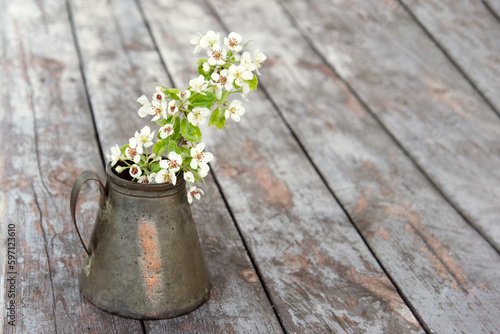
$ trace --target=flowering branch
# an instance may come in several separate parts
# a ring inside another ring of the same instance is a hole
[[[226,120],[230,119],[239,122],[245,110],[240,100],[227,100],[231,94],[239,93],[246,102],[249,92],[257,88],[258,80],[254,72],[260,75],[259,70],[267,57],[261,52],[256,51],[253,58],[250,52],[243,52],[248,43],[241,44],[241,36],[233,31],[223,39],[225,47],[221,46],[220,34],[210,31],[203,35],[199,34],[190,41],[195,46],[194,53],[205,50],[208,58],[198,60],[198,76],[189,81],[189,87],[184,91],[158,84],[150,102],[144,94],[137,101],[143,106],[137,111],[141,118],[149,116],[160,127],[156,136],[147,125],[122,147],[115,145],[108,156],[112,166],[118,165],[115,169],[119,175],[127,170],[133,182],[154,184],[167,183],[176,184],[178,176],[182,175],[189,185],[188,200],[190,204],[194,198],[199,199],[203,191],[194,185],[207,176],[210,169],[208,163],[213,160],[213,153],[203,151],[205,147],[199,127],[208,121],[208,126],[214,125],[220,129],[224,128]]]

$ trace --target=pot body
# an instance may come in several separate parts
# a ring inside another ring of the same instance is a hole
[[[100,207],[87,250],[87,255],[79,279],[81,293],[93,304],[107,312],[135,319],[162,319],[175,317],[189,312],[197,308],[208,299],[210,286],[208,275],[202,255],[198,236],[187,198],[186,186],[183,178],[179,178],[177,185],[152,185],[133,183],[120,178],[114,174],[108,164],[106,172],[106,184],[100,200]]]

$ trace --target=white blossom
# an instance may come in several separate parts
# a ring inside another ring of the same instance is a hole
[[[188,172],[184,172],[184,178],[187,182],[191,183],[195,182],[195,180],[194,176],[192,172],[186,171]]]
[[[168,107],[167,109],[169,114],[172,115],[176,115],[178,112],[179,111],[178,106],[178,101],[174,100],[172,100],[168,103]]]
[[[191,95],[191,91],[189,90],[187,90],[183,92],[180,92],[178,95],[181,100],[185,100],[189,99]]]
[[[257,69],[257,67],[252,57],[250,52],[244,52],[242,55],[240,63],[245,66],[247,71],[253,71]]]
[[[203,49],[200,45],[200,41],[201,41],[203,37],[199,32],[198,35],[193,37],[190,41],[191,44],[195,45],[195,49],[194,49],[193,53],[198,53]]]
[[[148,115],[153,115],[152,121],[156,121],[157,120],[162,116],[164,116],[164,113],[166,109],[167,104],[164,98],[162,101],[158,100],[154,100],[151,104],[145,95],[142,95],[137,101],[143,105],[138,111],[139,117],[143,118]]]
[[[209,171],[210,171],[210,168],[208,164],[199,164],[199,167],[198,172],[201,177],[205,177],[207,176]]]
[[[258,70],[260,67],[261,69],[262,64],[267,58],[263,53],[258,50],[257,49],[255,53],[254,64],[255,64],[257,69],[256,71],[258,75],[262,75],[261,74]]]
[[[227,69],[223,69],[219,72],[213,72],[211,76],[212,79],[216,84],[218,88],[222,89],[224,88],[229,91],[231,90],[233,86],[234,77]]]
[[[239,122],[241,117],[244,113],[246,109],[242,106],[242,102],[238,100],[233,100],[230,105],[225,111],[225,117],[227,120],[230,116],[234,121]]]
[[[152,100],[154,102],[161,102],[165,101],[165,94],[163,92],[162,88],[160,86],[156,86],[156,93],[153,95]]]
[[[204,72],[207,73],[210,71],[211,67],[209,63],[208,62],[204,62],[202,67]]]
[[[122,158],[122,154],[120,149],[116,143],[115,147],[111,147],[111,152],[110,156],[108,153],[107,157],[110,162],[111,162],[111,166],[113,166]]]
[[[199,46],[203,49],[207,49],[212,48],[215,44],[220,43],[220,34],[213,31],[208,31],[199,41]]]
[[[155,179],[157,175],[157,173],[153,173],[155,172],[151,173],[148,177],[148,183],[152,184],[156,183],[156,180]]]
[[[145,175],[141,175],[140,178],[139,176],[137,182],[140,183],[144,184],[148,184],[150,183],[149,181],[149,177]]]
[[[143,95],[137,99],[137,103],[138,101],[142,106],[138,111],[139,116],[142,118],[146,117],[148,115],[153,115],[154,113],[153,108],[152,110],[152,105],[149,101],[145,95]]]
[[[161,169],[157,174],[155,177],[156,184],[157,183],[172,183],[174,186],[176,183],[176,177],[175,173],[174,173],[168,169]]]
[[[231,65],[229,69],[229,73],[233,75],[235,84],[240,87],[242,87],[243,93],[246,94],[250,91],[249,85],[244,81],[253,79],[253,75],[244,64],[241,64],[237,66],[235,65]]]
[[[136,142],[142,145],[146,148],[152,146],[153,144],[152,139],[153,141],[154,134],[154,130],[152,133],[148,126],[145,126],[141,131],[140,133],[136,131],[135,136],[135,138]]]
[[[142,172],[141,168],[137,165],[135,164],[131,166],[129,170],[130,175],[134,178],[137,178],[141,176]]]
[[[195,198],[199,200],[201,198],[201,194],[204,194],[204,192],[200,189],[194,186],[192,188],[191,186],[187,195],[188,199],[188,202],[191,204],[193,202],[193,198]]]
[[[190,80],[189,83],[193,91],[199,93],[204,94],[203,90],[204,91],[207,88],[208,84],[208,83],[202,75],[201,75],[196,78]]]
[[[182,164],[182,159],[181,155],[173,151],[170,151],[168,155],[168,160],[164,160],[160,161],[160,167],[164,169],[168,169],[172,172],[177,172]]]
[[[173,124],[167,124],[163,126],[159,129],[160,136],[163,140],[174,133],[174,128]]]
[[[233,53],[237,53],[241,51],[242,50],[242,46],[238,44],[242,41],[241,35],[235,32],[231,32],[228,36],[224,38],[224,43]]]
[[[213,154],[209,152],[203,152],[205,147],[205,143],[201,142],[200,143],[190,149],[190,154],[192,158],[190,165],[191,168],[196,169],[199,167],[197,166],[203,167],[203,165],[207,165],[209,162],[213,160]]]
[[[222,97],[223,90],[225,89],[229,91],[232,89],[233,85],[234,78],[233,78],[232,74],[229,73],[227,69],[224,69],[219,72],[213,72],[211,76],[213,83],[215,86],[214,88],[216,96],[216,97],[219,101]]]
[[[140,156],[143,152],[142,145],[138,145],[138,144],[135,138],[130,138],[129,141],[129,147],[126,148],[125,153],[126,157],[131,160],[132,160],[136,163],[138,163],[139,162],[141,157]]]
[[[227,55],[227,51],[226,50],[221,48],[219,43],[217,43],[213,46],[213,50],[207,50],[207,54],[209,57],[208,61],[207,61],[211,66],[224,65],[226,62]]]
[[[187,116],[188,121],[193,125],[195,126],[202,125],[206,122],[206,117],[210,114],[210,110],[207,108],[195,107]]]

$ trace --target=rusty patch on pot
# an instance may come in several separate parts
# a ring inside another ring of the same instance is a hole
[[[143,255],[139,260],[145,287],[146,298],[152,301],[156,299],[160,294],[161,280],[160,273],[162,266],[160,262],[160,252],[157,232],[155,227],[151,224],[142,220],[139,223],[139,241]]]

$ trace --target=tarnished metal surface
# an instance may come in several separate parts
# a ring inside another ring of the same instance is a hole
[[[101,309],[114,314],[137,319],[160,319],[176,317],[194,310],[208,299],[210,287],[208,275],[201,252],[198,236],[186,195],[185,181],[180,177],[177,185],[144,185],[124,180],[115,175],[108,164],[106,174],[105,196],[101,196],[101,203],[88,247],[88,254],[80,275],[80,291],[88,300]],[[79,191],[88,173],[82,172],[75,182],[74,191]],[[76,194],[71,201],[72,212],[76,204]]]

